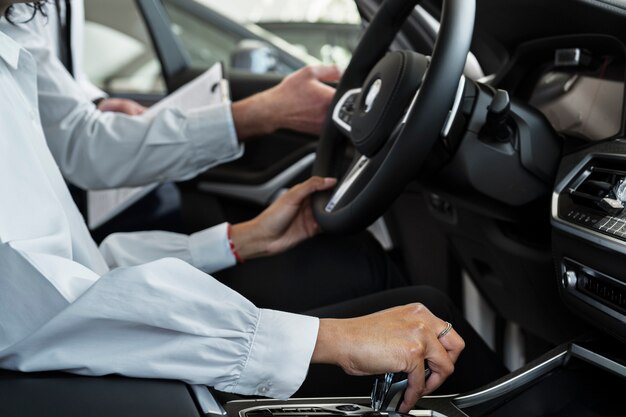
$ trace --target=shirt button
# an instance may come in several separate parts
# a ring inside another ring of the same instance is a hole
[[[269,392],[269,387],[267,386],[260,386],[258,390],[260,394],[265,394]]]
[[[34,110],[30,110],[29,115],[31,119],[31,120],[36,121],[36,112]]]

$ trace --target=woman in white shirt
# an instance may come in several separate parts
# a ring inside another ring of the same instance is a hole
[[[336,364],[352,375],[405,371],[410,383],[401,408],[406,412],[420,396],[433,391],[450,375],[465,343],[454,330],[441,334],[448,324],[417,303],[350,320],[324,319],[260,309],[201,271],[217,270],[235,262],[235,256],[258,256],[278,252],[315,233],[316,225],[306,204],[309,193],[332,186],[334,180],[314,178],[296,187],[256,219],[232,227],[230,239],[209,229],[207,239],[177,236],[159,236],[158,232],[146,233],[131,246],[111,246],[104,255],[98,250],[69,194],[64,181],[45,142],[39,118],[35,62],[29,53],[0,31],[0,192],[4,199],[0,207],[0,367],[24,371],[64,370],[89,376],[117,373],[129,376],[178,379],[193,384],[206,384],[228,392],[287,398],[302,384],[310,362]],[[0,0],[0,13],[4,13],[16,0]],[[427,381],[424,377],[425,360],[433,373]],[[119,256],[131,267],[115,268]],[[169,253],[164,242],[177,242]]]
[[[95,230],[97,215],[92,212],[89,221],[97,241],[116,231],[167,229],[181,230],[176,221],[166,225],[150,216],[155,213],[175,213],[180,204],[176,188],[167,182],[189,179],[212,167],[240,157],[244,151],[241,143],[256,136],[270,133],[281,127],[318,134],[335,90],[319,80],[335,81],[340,75],[335,67],[308,67],[289,76],[280,85],[235,103],[225,102],[183,112],[175,108],[163,109],[152,116],[130,116],[98,111],[85,95],[84,84],[78,84],[69,74],[54,52],[60,42],[51,42],[50,36],[57,32],[55,2],[49,1],[44,9],[49,17],[37,16],[26,23],[13,25],[0,20],[0,29],[24,47],[37,60],[38,106],[47,143],[61,171],[68,182],[90,191],[86,206],[109,213],[121,196],[130,192],[129,187],[140,187],[156,183],[167,183],[158,192],[154,191],[143,204],[127,213],[126,221],[115,221]],[[281,256],[261,259],[219,272],[216,278],[263,307],[296,312],[408,284],[405,277],[368,232],[355,237],[320,236]],[[193,202],[193,224],[188,230],[195,231],[220,222],[219,210],[210,210],[211,197],[195,194]],[[17,22],[28,20],[32,11],[24,4],[13,8],[13,18]],[[74,11],[82,1],[72,0],[72,21],[81,16]],[[118,236],[105,242],[107,246],[116,245],[123,237]],[[186,239],[175,239],[180,250],[186,250]],[[198,234],[192,241],[202,240],[207,234]],[[107,188],[124,187],[120,194]],[[142,195],[144,191],[132,188],[136,195]],[[268,276],[261,284],[257,276]],[[301,278],[295,285],[293,275]],[[80,32],[80,28],[74,27],[72,33]]]

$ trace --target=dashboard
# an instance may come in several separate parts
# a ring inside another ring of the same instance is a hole
[[[626,62],[626,52],[623,44],[616,38],[599,34],[592,35],[571,35],[539,39],[520,45],[510,62],[501,80],[497,80],[498,85],[507,89],[514,96],[539,110],[559,134],[588,141],[597,141],[619,136],[622,131],[624,119],[624,106]]]
[[[578,48],[555,50],[555,61],[565,62],[560,56],[569,55],[573,58],[568,63],[572,68],[561,67],[547,71],[536,84],[529,102],[543,113],[557,132],[570,136],[595,141],[615,136],[621,129],[624,106],[624,69],[623,60],[616,56],[601,56],[594,68],[579,68],[581,58],[591,60],[591,54]]]

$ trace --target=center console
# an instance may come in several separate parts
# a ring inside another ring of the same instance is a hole
[[[410,414],[414,416],[457,417],[555,417],[623,416],[625,409],[622,395],[626,386],[626,364],[623,353],[609,348],[598,342],[580,341],[557,348],[519,370],[487,386],[473,392],[457,395],[424,397]],[[294,399],[286,401],[266,400],[242,400],[228,402],[223,413],[229,417],[299,417],[402,416],[392,410],[375,412],[369,407],[369,397],[346,398]]]

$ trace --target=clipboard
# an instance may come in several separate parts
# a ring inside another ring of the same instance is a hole
[[[164,98],[146,110],[144,115],[148,117],[153,117],[160,111],[166,108],[177,108],[183,111],[194,109],[202,107],[230,102],[230,91],[228,83],[223,76],[224,72],[222,63],[218,62],[202,74]]]

